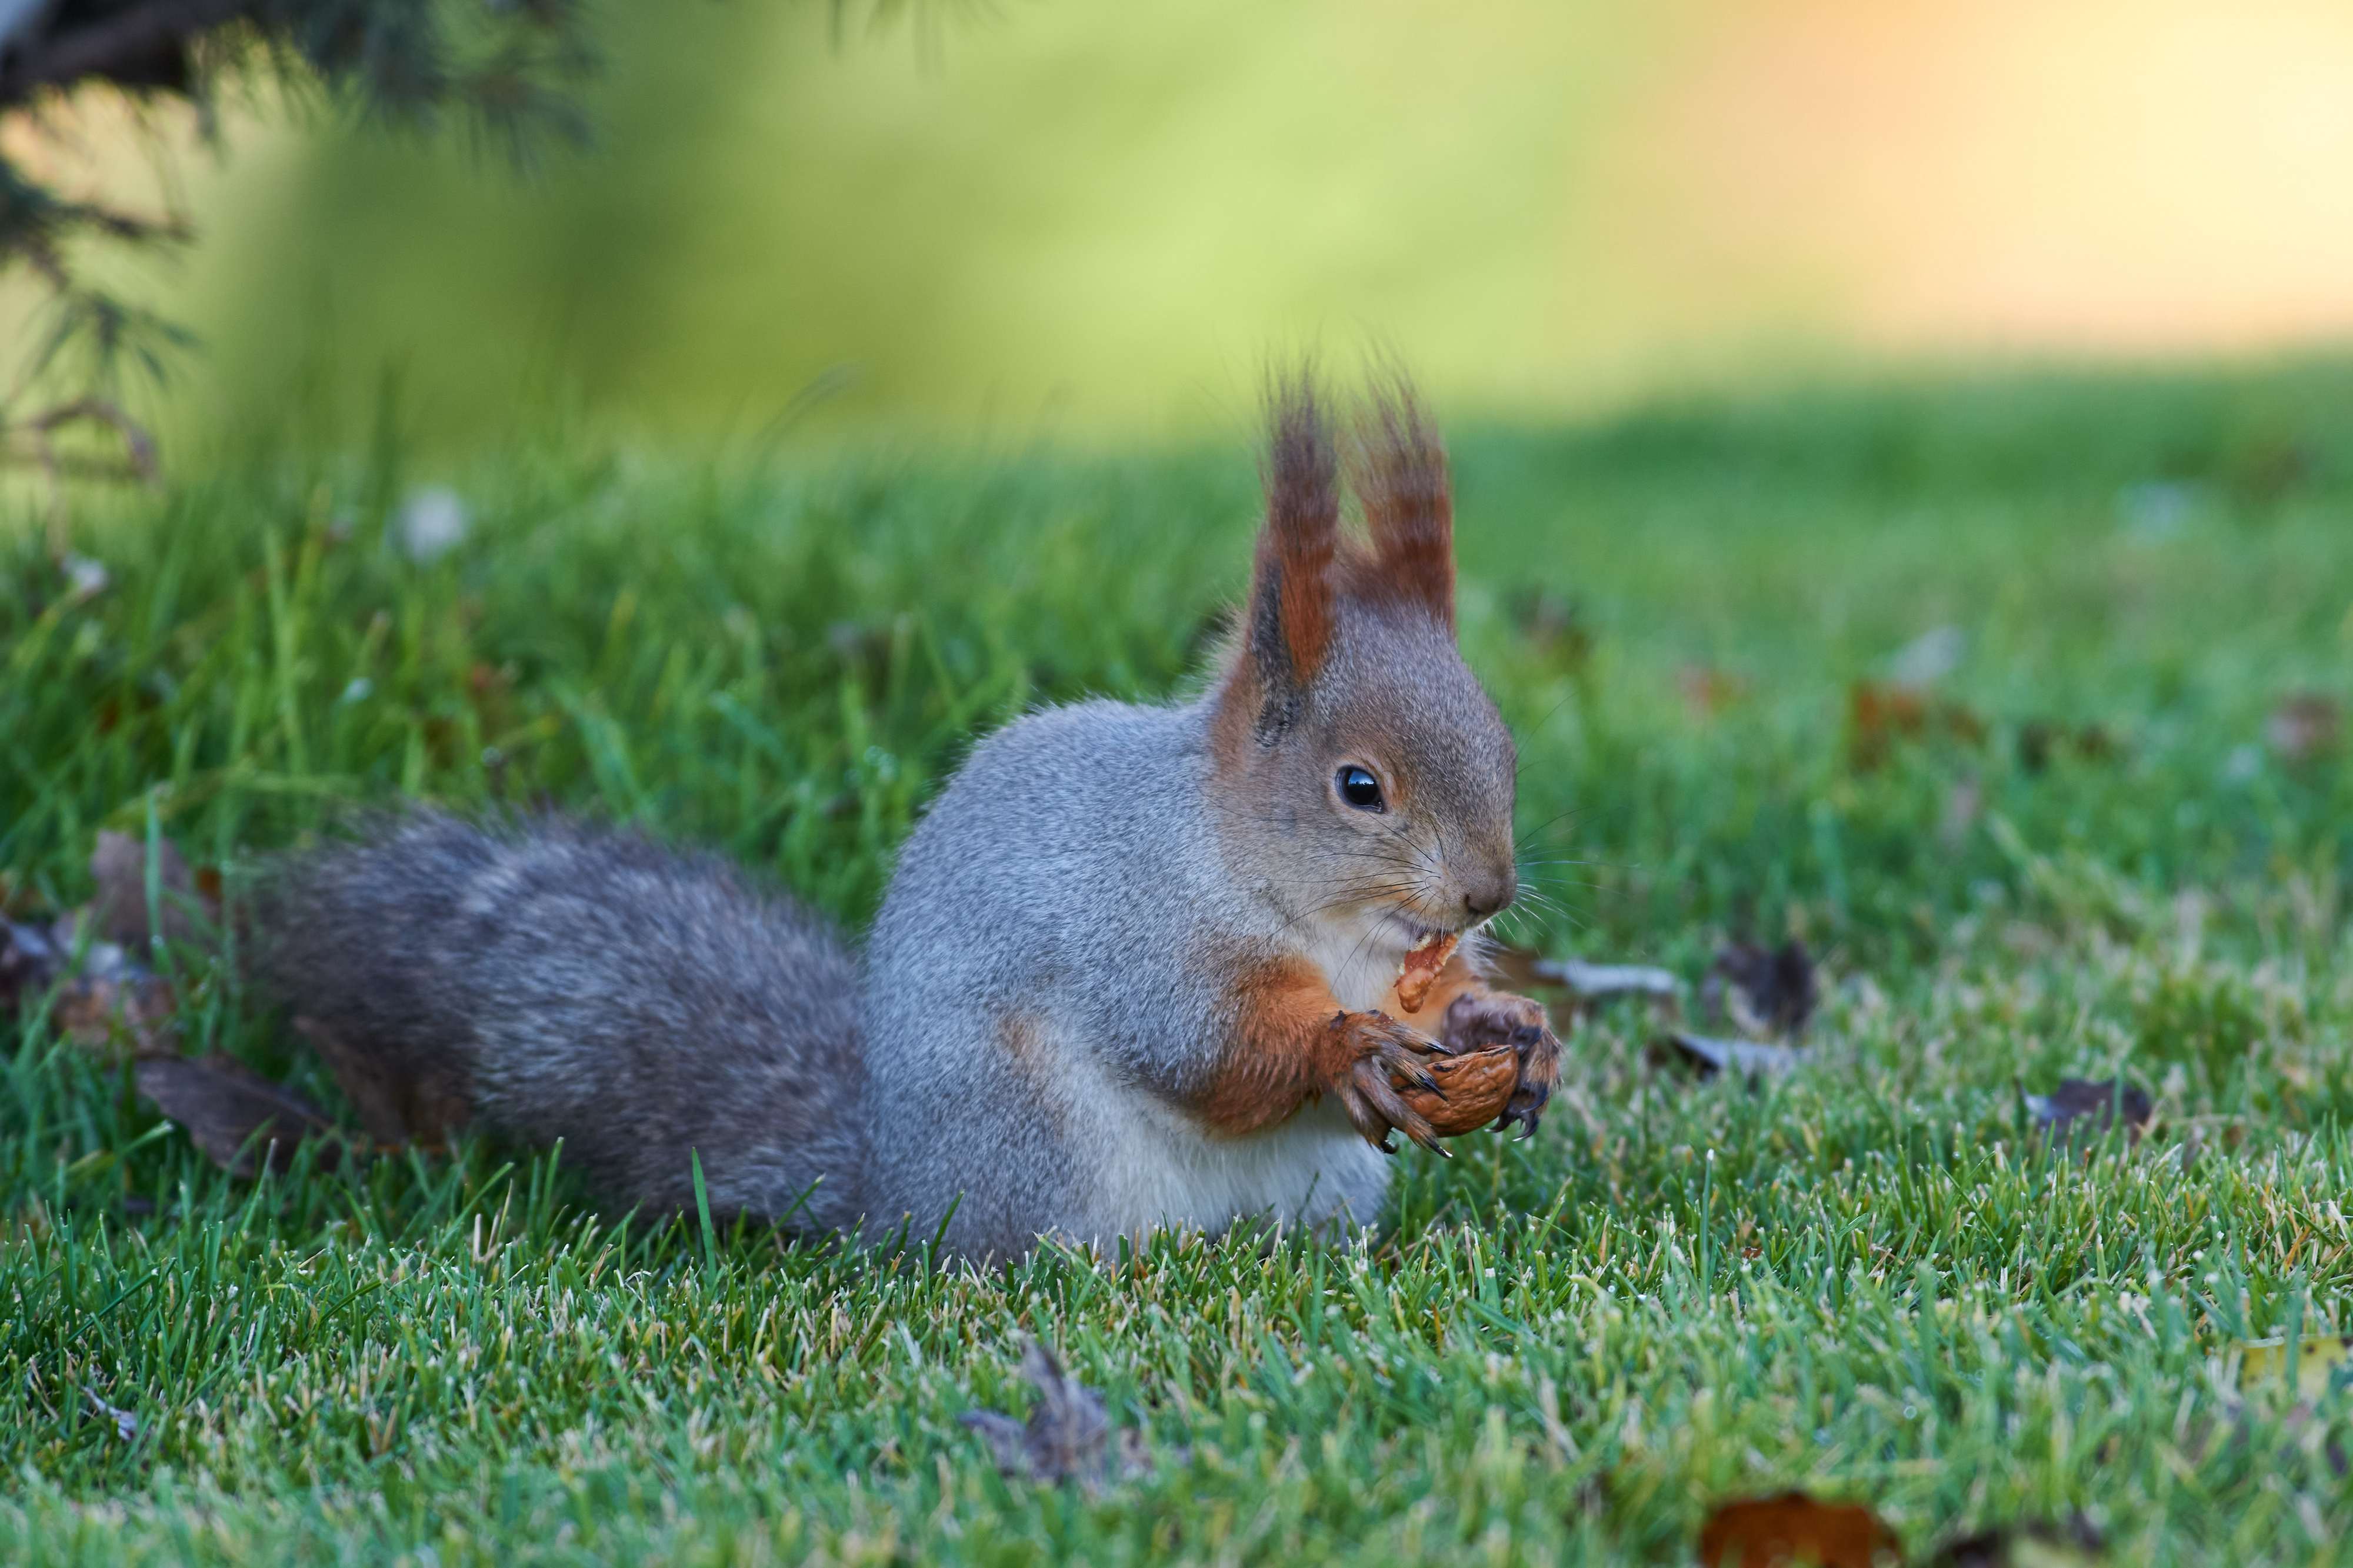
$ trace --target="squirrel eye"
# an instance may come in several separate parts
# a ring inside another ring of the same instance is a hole
[[[1384,801],[1378,782],[1366,769],[1352,764],[1341,767],[1336,775],[1335,784],[1343,799],[1353,807],[1368,811],[1384,810]]]

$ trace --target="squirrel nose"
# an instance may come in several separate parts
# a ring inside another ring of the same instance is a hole
[[[1465,911],[1471,921],[1476,921],[1487,919],[1507,907],[1516,896],[1516,868],[1505,868],[1467,890],[1464,896]]]

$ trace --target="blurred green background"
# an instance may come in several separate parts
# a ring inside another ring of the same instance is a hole
[[[2345,1408],[2240,1383],[2246,1339],[2353,1329],[2353,4],[2346,0],[1000,0],[833,35],[823,0],[607,1],[599,146],[520,178],[458,140],[409,145],[259,103],[226,114],[224,163],[165,121],[161,179],[119,103],[81,102],[47,150],[185,205],[204,233],[184,262],[121,279],[205,339],[135,409],[164,436],[164,483],[0,489],[0,913],[44,919],[84,903],[100,830],[167,837],[230,878],[367,802],[553,803],[710,846],[857,925],[882,893],[897,846],[978,733],[1043,701],[1182,691],[1248,570],[1257,383],[1270,356],[1394,349],[1441,405],[1461,505],[1461,640],[1517,733],[1527,889],[1504,932],[1543,951],[1708,973],[1725,937],[1802,938],[1821,963],[1823,1015],[1798,1071],[1705,1086],[1651,1055],[1668,1019],[1632,1005],[1578,1009],[1561,1099],[1541,1138],[1409,1163],[1380,1257],[1170,1241],[1113,1275],[1060,1257],[997,1276],[862,1265],[586,1214],[556,1163],[472,1140],[239,1184],[41,1013],[0,1016],[0,1562],[1167,1561],[1683,1563],[1715,1501],[1796,1485],[1878,1509],[1912,1547],[2084,1510],[2126,1564],[2353,1563]],[[957,1415],[1011,1407],[1018,1330],[1047,1333],[1171,1462],[1098,1492],[1004,1481]],[[330,1097],[327,1068],[237,986],[182,967],[175,1037]],[[2051,1158],[2025,1095],[2120,1075],[2150,1092],[2150,1128]]]
[[[1452,412],[1543,417],[1725,383],[1926,362],[2258,355],[2342,339],[2353,316],[2353,9],[2337,1],[2027,0],[1482,0],[936,2],[878,24],[813,3],[607,5],[607,68],[590,95],[597,147],[550,153],[525,177],[455,135],[422,145],[252,104],[227,116],[226,157],[178,155],[171,181],[204,234],[185,261],[134,281],[206,340],[153,412],[171,434],[291,433],[341,444],[366,432],[387,387],[412,439],[492,443],[547,409],[659,436],[869,432],[1128,441],[1232,429],[1271,352],[1383,344],[1403,353]],[[116,174],[139,155],[118,114],[94,100],[56,154]]]

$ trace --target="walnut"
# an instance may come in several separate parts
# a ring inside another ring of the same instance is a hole
[[[1406,953],[1394,988],[1403,1010],[1409,1014],[1421,1010],[1439,974],[1452,955],[1459,939],[1452,933],[1436,933]]]
[[[1434,1055],[1427,1068],[1438,1081],[1445,1098],[1441,1100],[1416,1083],[1394,1083],[1405,1103],[1426,1119],[1439,1136],[1451,1137],[1471,1132],[1497,1120],[1518,1083],[1519,1065],[1517,1051],[1507,1043],[1454,1056]]]

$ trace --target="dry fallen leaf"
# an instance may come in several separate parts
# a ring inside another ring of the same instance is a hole
[[[2040,773],[2061,755],[2071,755],[2084,762],[2105,762],[2114,758],[2119,748],[2115,737],[2105,727],[2094,722],[2072,727],[2052,721],[2037,720],[2021,723],[2016,738],[2020,765],[2028,773]]]
[[[62,957],[50,927],[0,920],[0,1012],[27,1007],[35,998],[45,993],[57,973]]]
[[[1547,989],[1567,991],[1579,1003],[1629,994],[1647,995],[1672,1001],[1681,996],[1682,979],[1665,969],[1644,965],[1592,963],[1575,959],[1551,959],[1529,948],[1493,943],[1485,950],[1482,965],[1504,989],[1523,994]]]
[[[2278,702],[2265,722],[2265,738],[2274,752],[2289,764],[2304,764],[2337,750],[2343,731],[2343,709],[2336,699],[2324,693],[2307,691],[2291,694]]]
[[[410,561],[421,566],[429,565],[464,541],[471,527],[470,510],[463,497],[448,487],[434,486],[413,490],[404,499],[395,519],[397,536]]]
[[[1965,844],[1981,815],[1984,802],[1983,786],[1976,775],[1968,775],[1956,782],[1949,791],[1940,817],[1937,835],[1939,844],[1948,853],[1959,850]]]
[[[1503,989],[1524,994],[1548,988],[1558,988],[1560,982],[1546,972],[1546,960],[1532,948],[1495,942],[1483,945],[1481,966]]]
[[[78,605],[85,603],[105,592],[111,584],[111,574],[103,563],[91,558],[68,552],[58,562],[59,570],[67,579],[70,602]]]
[[[1725,1013],[1746,1034],[1761,1037],[1795,1035],[1802,1030],[1820,1001],[1814,963],[1803,942],[1794,938],[1774,950],[1736,939],[1719,951],[1703,988],[1703,1002],[1709,1011]]]
[[[118,832],[100,831],[90,865],[97,890],[86,915],[98,934],[142,956],[148,952],[156,933],[175,943],[197,942],[218,920],[217,906],[206,898],[184,857],[169,839],[158,839],[155,849],[158,892],[155,910],[159,921],[151,921],[147,886],[148,846],[141,840]]]
[[[1673,1030],[1664,1037],[1680,1059],[1696,1067],[1702,1079],[1722,1072],[1731,1072],[1750,1078],[1774,1076],[1792,1069],[1806,1058],[1803,1049],[1778,1044],[1708,1037],[1683,1030]]]
[[[1706,665],[1688,664],[1679,668],[1676,678],[1677,689],[1688,710],[1697,718],[1712,718],[1747,698],[1752,685],[1746,677]]]
[[[58,992],[48,1016],[54,1027],[79,1044],[96,1049],[119,1048],[132,1054],[168,1047],[177,1000],[172,986],[131,960],[121,944],[102,941],[83,949],[79,965],[74,965],[75,921],[70,917],[50,925],[0,921],[0,1014],[29,1011],[56,986]]]
[[[1928,1568],[2086,1568],[2097,1561],[2105,1544],[2099,1531],[2079,1513],[2061,1527],[2039,1524],[1984,1531],[1947,1543],[1929,1561]]]
[[[2113,1125],[2119,1113],[2135,1141],[2153,1112],[2153,1103],[2146,1091],[2121,1079],[2092,1080],[2064,1079],[2049,1096],[2026,1095],[2026,1105],[2038,1123],[2063,1140],[2082,1131],[2094,1137]]]
[[[1973,746],[1983,742],[1987,724],[1974,710],[1957,701],[1937,698],[1919,686],[1858,680],[1849,690],[1848,761],[1853,772],[1870,772],[1886,763],[1898,742],[1939,734]]]
[[[1827,1503],[1793,1490],[1775,1497],[1740,1500],[1721,1506],[1708,1518],[1700,1536],[1699,1557],[1704,1568],[1779,1568],[1783,1565],[1813,1564],[1815,1568],[1873,1568],[1901,1561],[1900,1544],[1891,1531],[1868,1510],[1859,1505]]]
[[[1860,680],[1850,687],[1848,751],[1850,766],[1858,773],[1874,770],[1886,762],[1897,739],[1916,736],[1926,731],[1927,718],[1927,698],[1917,690]]]
[[[2238,1387],[2250,1393],[2267,1388],[2291,1388],[2300,1399],[2316,1401],[2353,1386],[2353,1336],[2325,1334],[2289,1340],[2283,1338],[2248,1342],[2242,1346]]]
[[[2279,1415],[2280,1430],[2291,1445],[2318,1454],[2333,1476],[2341,1479],[2353,1469],[2353,1458],[2335,1432],[2345,1413],[2344,1393],[2353,1389],[2353,1336],[2327,1333],[2293,1338],[2284,1336],[2240,1344],[2237,1389],[2248,1398],[2227,1400],[2219,1417],[2198,1417],[2185,1435],[2183,1451],[2194,1463],[2218,1453],[2242,1453],[2250,1449],[2257,1429],[2247,1403],[2263,1394],[2295,1399]]]
[[[171,984],[126,959],[120,945],[108,943],[90,950],[82,967],[60,986],[50,1016],[58,1029],[79,1044],[96,1050],[116,1049],[134,1056],[169,1049],[174,1041],[173,1024],[179,1001]]]
[[[125,1442],[134,1441],[139,1435],[140,1424],[135,1414],[104,1400],[94,1388],[85,1386],[82,1391],[92,1414],[111,1421],[114,1425],[119,1437]]]
[[[255,1151],[265,1148],[273,1169],[290,1164],[295,1144],[307,1136],[332,1136],[332,1130],[323,1111],[299,1094],[264,1078],[226,1053],[215,1052],[201,1058],[151,1055],[137,1061],[134,1070],[137,1087],[167,1118],[185,1128],[196,1146],[219,1167],[241,1178],[253,1175]]]
[[[1919,635],[1892,657],[1886,668],[1889,679],[1898,686],[1913,689],[1929,688],[1957,670],[1968,652],[1968,634],[1959,626],[1948,624],[1932,627]]]
[[[158,925],[166,940],[184,944],[201,941],[217,918],[217,902],[167,839],[156,849],[157,898],[151,908],[147,887],[148,852],[144,843],[120,833],[100,832],[90,862],[96,894],[85,910],[47,924],[0,921],[0,1007],[21,1010],[56,986],[51,1018],[59,1031],[83,1046],[142,1054],[170,1050],[178,996],[172,984],[141,962],[151,951]]]
[[[1110,1421],[1101,1395],[1067,1376],[1057,1356],[1039,1341],[1029,1340],[1022,1363],[1023,1373],[1038,1391],[1038,1401],[1026,1423],[995,1411],[966,1411],[959,1419],[984,1436],[1002,1474],[1054,1484],[1073,1478],[1092,1486],[1120,1474],[1137,1474],[1149,1467],[1138,1433],[1121,1432],[1117,1455],[1113,1455]]]
[[[1512,595],[1505,605],[1514,623],[1531,647],[1564,669],[1576,670],[1589,663],[1594,647],[1594,633],[1576,602],[1546,589],[1526,589]]]
[[[1535,973],[1574,993],[1581,1000],[1593,1000],[1625,994],[1641,994],[1671,999],[1680,995],[1683,982],[1672,972],[1654,966],[1590,963],[1576,960],[1537,959],[1532,965]]]

